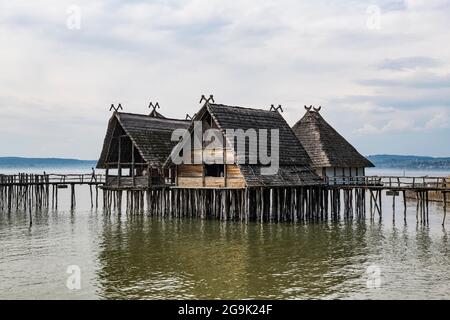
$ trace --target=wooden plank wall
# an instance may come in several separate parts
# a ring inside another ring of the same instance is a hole
[[[203,185],[202,173],[203,171],[203,165],[179,165],[178,168],[178,187],[183,188],[197,188],[201,187],[216,188],[225,188],[225,179],[222,177],[205,177],[205,184]],[[227,175],[226,188],[245,188],[245,181],[237,165],[227,165]]]
[[[202,156],[208,157],[211,158],[223,159],[223,150],[221,149],[209,150],[197,149],[193,149],[192,152],[192,159],[203,159]],[[233,163],[235,162],[234,155],[234,151],[226,147],[225,152],[225,162],[228,163]]]

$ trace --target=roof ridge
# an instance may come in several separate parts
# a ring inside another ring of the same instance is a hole
[[[334,128],[326,122],[324,118],[321,116],[319,112],[315,111],[308,111],[306,112],[310,114],[310,117],[312,117],[315,129],[319,137],[319,141],[321,141],[321,143],[319,146],[322,151],[323,151],[328,162],[331,162],[332,159],[330,159],[329,152],[328,148],[326,148],[326,143],[324,143],[324,134],[323,130],[320,130],[321,123],[319,122],[323,121],[323,123],[334,130]]]
[[[319,121],[323,121],[323,123],[333,130],[335,134],[336,134],[341,138],[347,142],[355,151],[359,153],[353,145],[348,142],[348,140],[336,130],[335,130],[333,126],[332,126],[317,112],[320,118],[315,118],[317,124],[319,125]],[[322,135],[322,133],[320,129],[319,134],[321,137]]]
[[[169,118],[165,117],[165,118],[156,117],[152,117],[146,114],[141,114],[125,112],[115,112],[116,115],[127,115],[136,116],[148,119],[159,121],[173,121],[186,122],[190,122],[190,120],[181,119]]]
[[[307,111],[303,117],[292,127],[297,137],[308,152],[313,162],[320,167],[332,166],[339,167],[360,166],[369,167],[374,165],[369,161],[342,135],[337,131],[323,118],[321,114],[315,111]]]
[[[306,116],[307,117],[312,120],[312,123],[314,127],[314,131],[319,137],[320,144],[315,147],[318,147],[323,152],[328,162],[331,160],[328,153],[329,149],[325,148],[325,143],[323,143],[323,134],[321,129],[320,131],[320,119],[322,119],[325,123],[326,124],[331,127],[320,114],[320,113],[316,111],[308,110],[300,120],[298,120],[294,127],[298,124],[300,126],[302,121],[305,121]],[[294,133],[295,135],[295,130]]]
[[[208,104],[211,106],[225,107],[230,108],[248,110],[261,112],[274,113],[280,114],[278,112],[270,111],[271,110],[257,108],[249,107],[236,106],[221,104],[217,103]]]

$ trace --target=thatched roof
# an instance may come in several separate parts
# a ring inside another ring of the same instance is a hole
[[[100,158],[97,164],[97,168],[105,168],[108,154],[113,136],[114,130],[117,125],[120,125],[129,137],[144,160],[153,167],[161,167],[171,152],[176,143],[170,140],[173,130],[181,128],[186,128],[190,125],[188,121],[156,117],[145,115],[115,112],[109,121],[107,132],[104,141],[103,147]]]
[[[242,174],[248,187],[283,187],[306,186],[322,185],[323,181],[309,166],[303,165],[280,165],[278,172],[273,175],[262,175],[260,171],[262,166],[254,165],[239,165]]]
[[[149,115],[150,117],[161,118],[165,119],[167,117],[165,117],[155,109],[153,109]]]
[[[373,167],[374,165],[357,151],[350,143],[325,121],[318,111],[309,110],[293,127],[293,131],[309,155],[312,161],[314,167]]]
[[[202,119],[205,113],[209,113],[216,123],[219,130],[225,135],[227,129],[241,129],[245,131],[249,129],[254,129],[258,134],[260,129],[265,129],[268,131],[267,148],[270,152],[271,148],[270,129],[279,129],[279,171],[273,175],[261,175],[262,164],[249,164],[248,157],[249,151],[258,152],[259,144],[255,146],[249,146],[247,141],[245,149],[246,164],[238,164],[245,179],[248,187],[267,186],[291,186],[316,185],[324,183],[310,167],[311,161],[308,155],[283,117],[277,111],[273,111],[218,104],[214,104],[206,103],[193,119],[194,122]],[[235,152],[237,147],[235,144]]]
[[[310,165],[311,161],[307,153],[296,138],[292,130],[279,112],[266,110],[247,108],[217,104],[207,104],[207,108],[221,130],[225,133],[226,129],[240,129],[244,130],[253,129],[257,131],[261,129],[267,129],[268,133],[272,129],[279,129],[279,163],[286,165]],[[257,146],[250,146],[250,148],[246,148],[246,156],[248,156],[248,151],[250,150],[257,153]],[[268,142],[267,147],[270,151],[270,136],[268,136]]]
[[[224,133],[226,129],[241,129],[245,130],[254,128],[257,132],[260,129],[279,129],[279,163],[280,167],[277,173],[273,175],[261,175],[261,165],[239,165],[242,173],[246,181],[247,186],[251,187],[274,186],[294,186],[322,184],[321,180],[310,168],[311,161],[307,153],[296,138],[292,130],[279,112],[273,111],[224,105],[220,104],[207,104],[206,107],[216,122],[218,126]],[[257,152],[257,145],[249,148],[247,144],[246,149],[246,159],[249,151]],[[268,138],[268,150],[270,150],[270,138]]]

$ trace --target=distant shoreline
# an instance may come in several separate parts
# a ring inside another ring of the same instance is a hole
[[[367,157],[378,169],[396,169],[407,170],[426,171],[430,170],[437,171],[446,171],[450,170],[450,157],[429,157],[425,156],[403,155],[372,155]]]
[[[398,155],[371,155],[366,157],[379,169],[411,170],[418,171],[450,171],[450,157],[437,157]],[[16,157],[0,157],[0,169],[35,169],[70,168],[88,168],[95,167],[97,163],[97,160],[85,160],[65,158],[38,158]]]
[[[35,168],[39,169],[44,168],[76,168],[95,167],[97,162],[96,160],[83,160],[75,159],[53,158],[36,158],[14,157],[0,157],[0,168],[5,169],[31,169]]]

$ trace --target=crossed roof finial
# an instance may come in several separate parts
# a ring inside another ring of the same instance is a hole
[[[317,108],[312,105],[309,106],[311,107],[307,107],[305,104],[304,108],[308,111],[311,111],[311,109],[316,112],[319,112],[320,111],[322,107],[321,106],[317,107]]]
[[[205,98],[207,97],[204,95],[203,96],[202,94],[201,99],[199,103],[201,104],[204,100],[206,104],[207,103],[210,103],[210,100],[213,104],[215,102],[214,99],[213,95],[210,95],[209,98]]]
[[[282,106],[280,105],[277,106],[279,107],[275,107],[274,104],[272,104],[270,110],[271,111],[276,111],[281,110],[279,111],[284,112]]]
[[[194,120],[192,119],[196,117],[195,116],[198,114],[196,113],[192,116],[191,116],[188,114],[186,114],[186,118],[184,119],[189,120]]]
[[[153,108],[153,111],[156,111],[157,107],[159,110],[160,106],[158,102],[155,103],[157,104],[153,104],[153,102],[150,102],[148,108]]]
[[[117,107],[114,106],[114,104],[111,104],[111,106],[109,110],[110,111],[114,110],[114,112],[118,112],[118,110],[123,110],[123,109],[120,103],[119,103]]]

